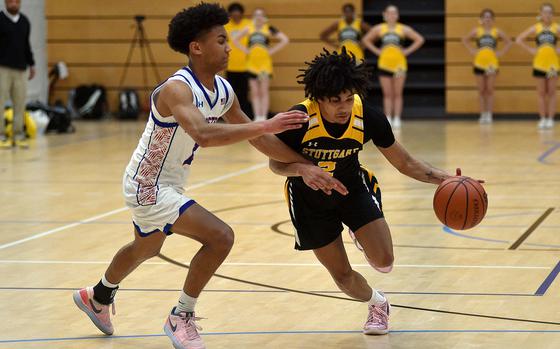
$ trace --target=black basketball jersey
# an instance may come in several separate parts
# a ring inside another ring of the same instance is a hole
[[[319,106],[316,101],[306,100],[292,108],[306,112],[310,117],[308,123],[303,125],[301,129],[289,130],[277,135],[287,145],[347,185],[360,178],[360,166],[358,153],[363,149],[363,145],[371,139],[377,146],[386,148],[392,145],[395,140],[391,127],[384,114],[377,109],[367,104],[363,104],[359,96],[355,95],[351,118],[346,124],[336,124],[330,123],[321,116]]]

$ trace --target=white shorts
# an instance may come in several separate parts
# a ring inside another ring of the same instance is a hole
[[[144,237],[161,230],[167,235],[173,234],[170,230],[172,226],[181,214],[187,209],[195,203],[195,201],[183,195],[183,188],[166,185],[161,185],[151,188],[140,188],[139,183],[132,179],[126,172],[123,179],[123,192],[126,204],[132,210],[133,225],[140,236]]]

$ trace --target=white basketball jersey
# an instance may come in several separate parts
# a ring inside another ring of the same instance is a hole
[[[199,146],[185,130],[181,128],[173,116],[162,117],[156,109],[154,95],[158,93],[165,82],[155,88],[150,98],[151,112],[145,129],[126,169],[128,176],[138,183],[137,200],[139,205],[151,205],[156,204],[159,185],[169,185],[175,187],[182,192],[189,170]],[[186,67],[179,70],[165,81],[175,80],[183,82],[189,86],[193,94],[193,103],[199,110],[209,123],[215,123],[232,105],[234,98],[234,93],[229,83],[217,74],[214,78],[214,91],[207,90],[198,79],[190,68]]]

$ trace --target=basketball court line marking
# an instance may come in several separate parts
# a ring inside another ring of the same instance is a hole
[[[454,315],[500,320],[520,322],[546,324],[560,326],[560,322],[556,322],[530,319],[526,319],[506,317],[491,315],[470,313],[430,308],[418,307],[392,303],[391,307],[420,311]],[[271,289],[287,291],[293,293],[326,298],[349,301],[356,302],[363,302],[352,298],[316,293],[262,283],[233,277],[221,274],[214,273],[214,277],[237,282]],[[188,265],[178,262],[160,253],[158,257],[165,261],[182,268],[189,269]]]
[[[384,291],[385,294],[400,295],[436,296],[478,296],[523,297],[535,297],[540,295],[529,293],[499,293],[477,292],[426,292],[404,291]],[[71,287],[16,287],[0,286],[0,291],[75,291],[81,289],[78,287],[73,288]],[[278,290],[248,289],[204,289],[204,292],[213,293],[289,293],[289,291]],[[136,288],[119,288],[119,292],[180,292],[182,289],[164,289],[160,288],[156,289]],[[306,292],[325,294],[342,294],[342,291],[310,290]]]
[[[556,265],[551,271],[550,273],[540,286],[535,293],[535,295],[543,296],[545,293],[551,285],[560,272],[560,260]]]
[[[542,222],[554,211],[554,207],[550,207],[523,233],[508,249],[510,250],[514,250],[518,248],[530,235],[531,233],[535,231]]]
[[[457,265],[435,264],[396,264],[395,268],[439,268],[478,269],[539,269],[550,270],[550,266],[522,266],[500,265]],[[63,260],[0,260],[0,264],[43,264],[48,265],[52,264],[73,265],[77,265],[81,264],[88,265],[108,265],[111,261],[81,261],[71,260],[67,261]],[[323,265],[319,263],[282,263],[278,262],[272,263],[260,262],[225,262],[220,265],[222,266],[233,267],[241,267],[245,266],[254,267],[323,267]],[[169,265],[169,262],[153,262],[147,261],[141,264],[144,265]],[[354,264],[353,262],[352,267],[364,267],[371,268],[370,264]]]
[[[458,237],[469,239],[479,240],[484,241],[496,243],[508,243],[511,241],[492,239],[486,238],[469,235],[457,232],[446,226],[443,226],[442,228],[444,232]],[[528,246],[545,247],[556,248],[560,248],[560,245],[547,244],[535,243],[525,243],[524,245]],[[536,225],[533,230],[529,231],[528,235],[520,242],[522,242],[536,229]],[[543,222],[541,220],[539,224]],[[516,246],[518,246],[522,243],[518,243],[520,244]],[[526,248],[522,250],[527,250]],[[527,232],[524,233],[527,234]]]
[[[46,338],[16,339],[0,340],[0,344],[13,343],[33,343],[41,342],[72,341],[97,340],[109,341],[121,339],[135,339],[161,337],[166,337],[166,334],[144,334],[144,335],[96,336],[72,337]],[[306,335],[329,334],[361,334],[363,331],[351,330],[293,330],[291,331],[254,331],[248,332],[210,332],[200,333],[201,337],[210,336],[245,335]],[[390,330],[389,333],[397,334],[418,333],[428,334],[435,333],[473,333],[475,334],[486,333],[560,333],[560,330],[541,330],[509,329],[496,330],[480,329],[481,330],[473,329],[409,329],[411,330],[404,329],[402,330]]]
[[[560,142],[555,142],[551,141],[553,142],[548,142],[549,144],[553,144],[550,148],[546,150],[543,154],[539,156],[537,160],[543,164],[551,164],[551,163],[546,161],[546,158],[556,151],[556,150],[560,149]]]
[[[0,250],[15,246],[30,241],[54,234],[77,226],[104,218],[128,210],[126,206],[91,217],[85,219],[76,223],[69,224],[53,229],[38,233],[28,237],[8,243],[0,245]],[[261,162],[261,163],[224,175],[200,182],[187,188],[186,191],[197,189],[205,186],[254,171],[268,166],[268,162]]]

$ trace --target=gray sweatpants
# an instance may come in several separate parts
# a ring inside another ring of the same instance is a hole
[[[26,70],[18,70],[1,66],[0,67],[0,109],[1,107],[0,137],[6,134],[4,118],[4,108],[8,99],[12,100],[14,113],[13,120],[13,133],[14,137],[23,137],[24,114],[27,90],[27,80],[28,74]]]

